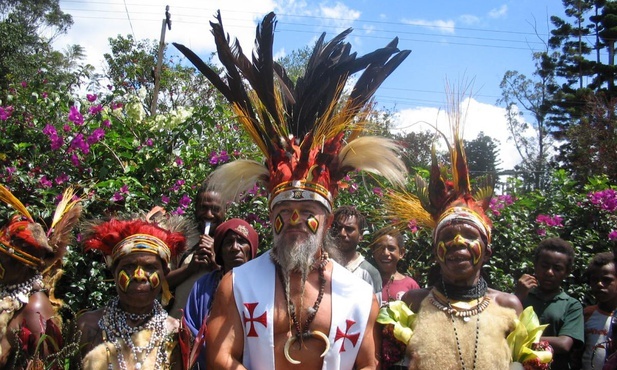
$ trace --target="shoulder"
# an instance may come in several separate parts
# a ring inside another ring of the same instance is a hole
[[[78,328],[81,332],[81,343],[86,345],[82,347],[82,354],[84,354],[97,345],[102,341],[101,329],[98,324],[99,321],[103,315],[103,309],[99,309],[94,311],[85,312],[79,315],[77,319],[77,324]]]
[[[49,316],[53,315],[53,308],[49,299],[47,295],[43,292],[39,291],[32,294],[29,298],[28,304],[24,308],[23,312],[27,315],[34,314],[40,314],[44,316]]]
[[[406,286],[410,289],[419,289],[420,287],[416,280],[409,276],[405,275],[404,274],[404,278],[400,280],[401,282],[401,284],[403,284]]]
[[[415,290],[410,290],[405,293],[401,299],[407,304],[412,311],[417,312],[419,311],[422,301],[427,297],[430,292],[430,289],[413,289]]]
[[[514,309],[518,316],[523,310],[522,304],[519,299],[513,294],[503,292],[493,289],[489,289],[488,294],[497,304],[503,307]]]

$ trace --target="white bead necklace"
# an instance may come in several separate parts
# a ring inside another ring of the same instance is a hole
[[[170,338],[166,335],[165,324],[168,315],[159,302],[155,299],[152,312],[144,315],[133,315],[122,310],[118,305],[119,301],[117,297],[110,301],[106,307],[103,315],[99,321],[99,327],[107,333],[108,341],[112,343],[116,350],[118,360],[118,364],[121,370],[127,370],[127,365],[122,352],[122,346],[121,339],[129,348],[133,359],[135,363],[135,370],[142,370],[143,361],[147,359],[151,352],[156,348],[157,352],[154,369],[162,369],[170,365],[165,352],[165,346]],[[143,330],[150,330],[151,334],[150,339],[146,346],[136,346],[132,339],[131,335]],[[133,327],[129,326],[126,321],[128,315],[130,318],[137,317],[149,320],[141,325]]]

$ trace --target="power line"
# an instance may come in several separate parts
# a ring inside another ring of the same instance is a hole
[[[128,9],[126,2],[126,0],[124,0],[124,5],[126,13],[129,23],[133,37],[136,39],[136,38],[133,27]]]

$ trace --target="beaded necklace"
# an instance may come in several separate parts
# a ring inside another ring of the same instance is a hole
[[[308,309],[308,315],[303,326],[301,325],[297,317],[296,310],[294,303],[290,301],[288,297],[285,296],[293,326],[296,332],[295,337],[300,341],[303,339],[311,336],[309,329],[310,325],[315,318],[325,291],[325,286],[326,282],[325,275],[325,267],[329,261],[328,252],[322,252],[321,261],[317,268],[319,275],[320,286],[317,298],[313,306]],[[282,269],[277,265],[277,274],[282,285],[285,286],[285,281],[282,273]]]
[[[388,282],[385,287],[386,289],[387,302],[394,301],[396,297],[394,297],[394,298],[390,296],[390,286],[394,280],[396,273],[396,271],[393,275],[392,274],[388,280]],[[384,303],[386,303],[385,301]]]
[[[465,362],[464,362],[461,344],[458,334],[454,317],[459,315],[453,313],[458,311],[454,308],[451,304],[445,284],[442,279],[442,287],[447,303],[447,313],[449,314],[453,327],[459,358],[461,364],[462,370],[466,370]],[[480,310],[475,314],[476,318],[476,325],[475,336],[474,351],[473,364],[472,369],[476,370],[476,365],[478,353],[479,332],[480,324],[480,313],[489,305],[487,303],[485,307]],[[479,289],[480,284],[476,284],[476,295],[475,299],[479,299],[481,295]],[[466,322],[469,321],[469,316],[466,316],[462,319]],[[486,300],[482,302],[488,302],[490,301]],[[479,303],[476,308],[480,306]]]
[[[143,363],[149,356],[156,347],[157,353],[153,369],[162,369],[170,364],[165,352],[165,346],[169,339],[166,333],[165,323],[168,316],[166,312],[158,301],[154,299],[152,312],[142,315],[133,315],[122,310],[118,305],[119,300],[117,296],[109,302],[104,311],[103,315],[99,321],[98,325],[107,335],[107,340],[114,345],[117,354],[118,364],[121,370],[127,370],[127,364],[122,351],[122,341],[129,347],[131,355],[135,363],[134,370],[141,370]],[[145,347],[136,346],[132,339],[132,335],[143,330],[150,330],[151,334],[150,339]],[[144,324],[132,327],[126,321],[128,316],[132,321],[134,317],[148,319]]]
[[[16,299],[23,304],[28,303],[30,297],[34,291],[43,286],[42,277],[40,274],[37,274],[25,281],[17,284],[8,285],[0,284],[0,300],[7,298],[11,300],[15,300]]]

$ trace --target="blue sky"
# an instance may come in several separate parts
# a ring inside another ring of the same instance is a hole
[[[214,50],[208,23],[220,8],[226,29],[233,36],[238,37],[246,52],[251,49],[257,22],[269,11],[275,11],[279,22],[275,39],[275,53],[280,56],[310,44],[324,31],[328,39],[350,26],[355,30],[348,39],[359,54],[364,54],[384,45],[398,35],[400,48],[413,50],[411,54],[375,94],[378,105],[395,111],[399,130],[428,129],[417,122],[441,123],[445,118],[440,113],[446,105],[444,87],[447,80],[456,86],[464,81],[470,82],[472,99],[465,103],[468,108],[465,138],[474,139],[480,131],[501,141],[502,168],[510,169],[520,158],[507,138],[503,108],[495,105],[501,91],[499,85],[505,72],[513,69],[530,76],[533,71],[532,52],[542,50],[550,28],[548,19],[552,14],[564,18],[561,0],[514,0],[498,1],[476,0],[423,1],[411,0],[356,0],[311,2],[305,1],[237,0],[182,1],[138,0],[85,1],[60,0],[62,9],[73,15],[75,23],[67,35],[57,41],[56,46],[61,49],[68,44],[78,43],[85,47],[89,62],[98,67],[102,66],[103,55],[108,49],[107,38],[122,34],[132,34],[139,39],[159,39],[166,4],[170,5],[172,29],[166,32],[166,41],[183,43],[205,58]],[[176,53],[172,46],[168,51]]]

